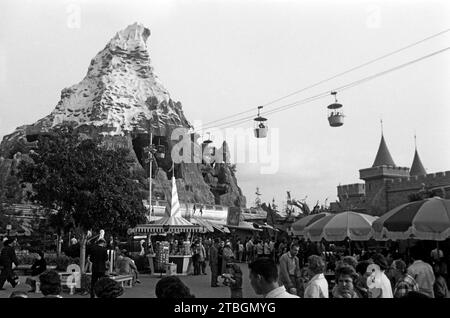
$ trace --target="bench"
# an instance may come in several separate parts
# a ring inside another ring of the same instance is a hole
[[[80,273],[76,272],[69,273],[67,272],[61,272],[57,274],[59,274],[61,279],[61,286],[64,287],[71,289],[71,286],[74,286],[76,288],[81,288]],[[70,276],[72,280],[68,281],[68,280]]]
[[[119,275],[115,276],[110,276],[110,278],[121,284],[122,287],[126,287],[131,288],[132,286],[133,279],[133,275]]]
[[[30,276],[32,271],[31,270],[32,265],[21,264],[17,266],[16,266],[14,270],[16,271],[24,274],[24,276]],[[58,267],[57,266],[53,265],[47,265],[47,270],[54,270]]]
[[[60,272],[58,273],[61,279],[61,286],[69,288],[70,292],[70,294],[73,294],[75,289],[77,288],[81,288],[81,272],[80,267],[76,264],[71,264],[67,266],[66,272]]]
[[[129,274],[131,275],[115,275],[105,276],[121,284],[122,287],[132,288],[133,286],[133,275]],[[70,286],[67,286],[67,277],[75,273],[71,273],[67,272],[65,273],[59,273],[61,277],[66,277],[64,281],[62,278],[61,282],[62,286],[65,286],[70,288]],[[92,273],[86,273],[84,274],[91,277]],[[75,288],[79,288],[78,286]],[[72,289],[71,292],[73,292]]]

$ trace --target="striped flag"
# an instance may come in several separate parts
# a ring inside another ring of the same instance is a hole
[[[172,193],[171,206],[170,217],[181,217],[180,206],[178,198],[176,183],[175,175],[173,172],[172,181]]]

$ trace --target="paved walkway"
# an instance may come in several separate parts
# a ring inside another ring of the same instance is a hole
[[[209,266],[207,266],[207,275],[191,276],[179,276],[182,281],[190,288],[191,292],[198,298],[230,298],[230,291],[228,287],[224,286],[214,288],[210,287],[210,275]],[[160,278],[142,274],[139,278],[142,284],[137,284],[132,288],[125,288],[122,298],[156,298],[155,293],[155,288],[156,284]],[[243,292],[244,298],[259,298],[261,297],[255,294],[250,284],[247,264],[242,263],[240,266],[243,272]],[[26,277],[22,276],[20,278],[21,284],[14,289],[6,282],[4,286],[5,290],[0,292],[0,298],[8,298],[13,290],[24,291],[28,291],[30,288],[25,282]],[[66,292],[61,295],[65,298],[89,298],[89,294],[83,296],[78,294],[70,295]],[[44,296],[41,294],[29,293],[29,298],[40,298]]]

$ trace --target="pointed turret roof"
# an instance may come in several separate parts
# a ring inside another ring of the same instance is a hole
[[[416,136],[414,136],[415,140],[415,152],[413,162],[410,171],[410,176],[412,176],[425,175],[426,173],[425,169],[420,159],[417,149]]]
[[[417,151],[417,149],[416,149],[412,165],[410,171],[410,175],[412,176],[421,175],[425,175],[426,173],[425,168],[424,168]]]
[[[373,167],[384,165],[388,165],[395,166],[395,164],[391,156],[386,144],[383,134],[382,134],[380,143],[376,157],[374,162],[372,166]]]

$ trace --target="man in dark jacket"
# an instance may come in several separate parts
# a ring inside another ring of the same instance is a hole
[[[10,246],[13,242],[13,240],[9,239],[4,242],[4,246],[0,254],[0,265],[1,269],[0,278],[0,290],[4,290],[3,286],[6,280],[11,284],[13,288],[19,284],[15,280],[12,266],[13,262],[17,267],[18,263],[14,248]]]
[[[218,239],[215,239],[213,245],[210,247],[209,252],[209,263],[211,270],[211,287],[218,287],[217,281],[219,268],[219,262],[218,264],[219,259],[218,252],[218,247],[219,243]]]
[[[91,284],[90,297],[95,298],[94,286],[97,281],[101,278],[105,276],[105,273],[107,269],[108,256],[106,248],[106,241],[103,239],[99,239],[96,244],[89,249],[88,254],[92,263],[92,269]]]

